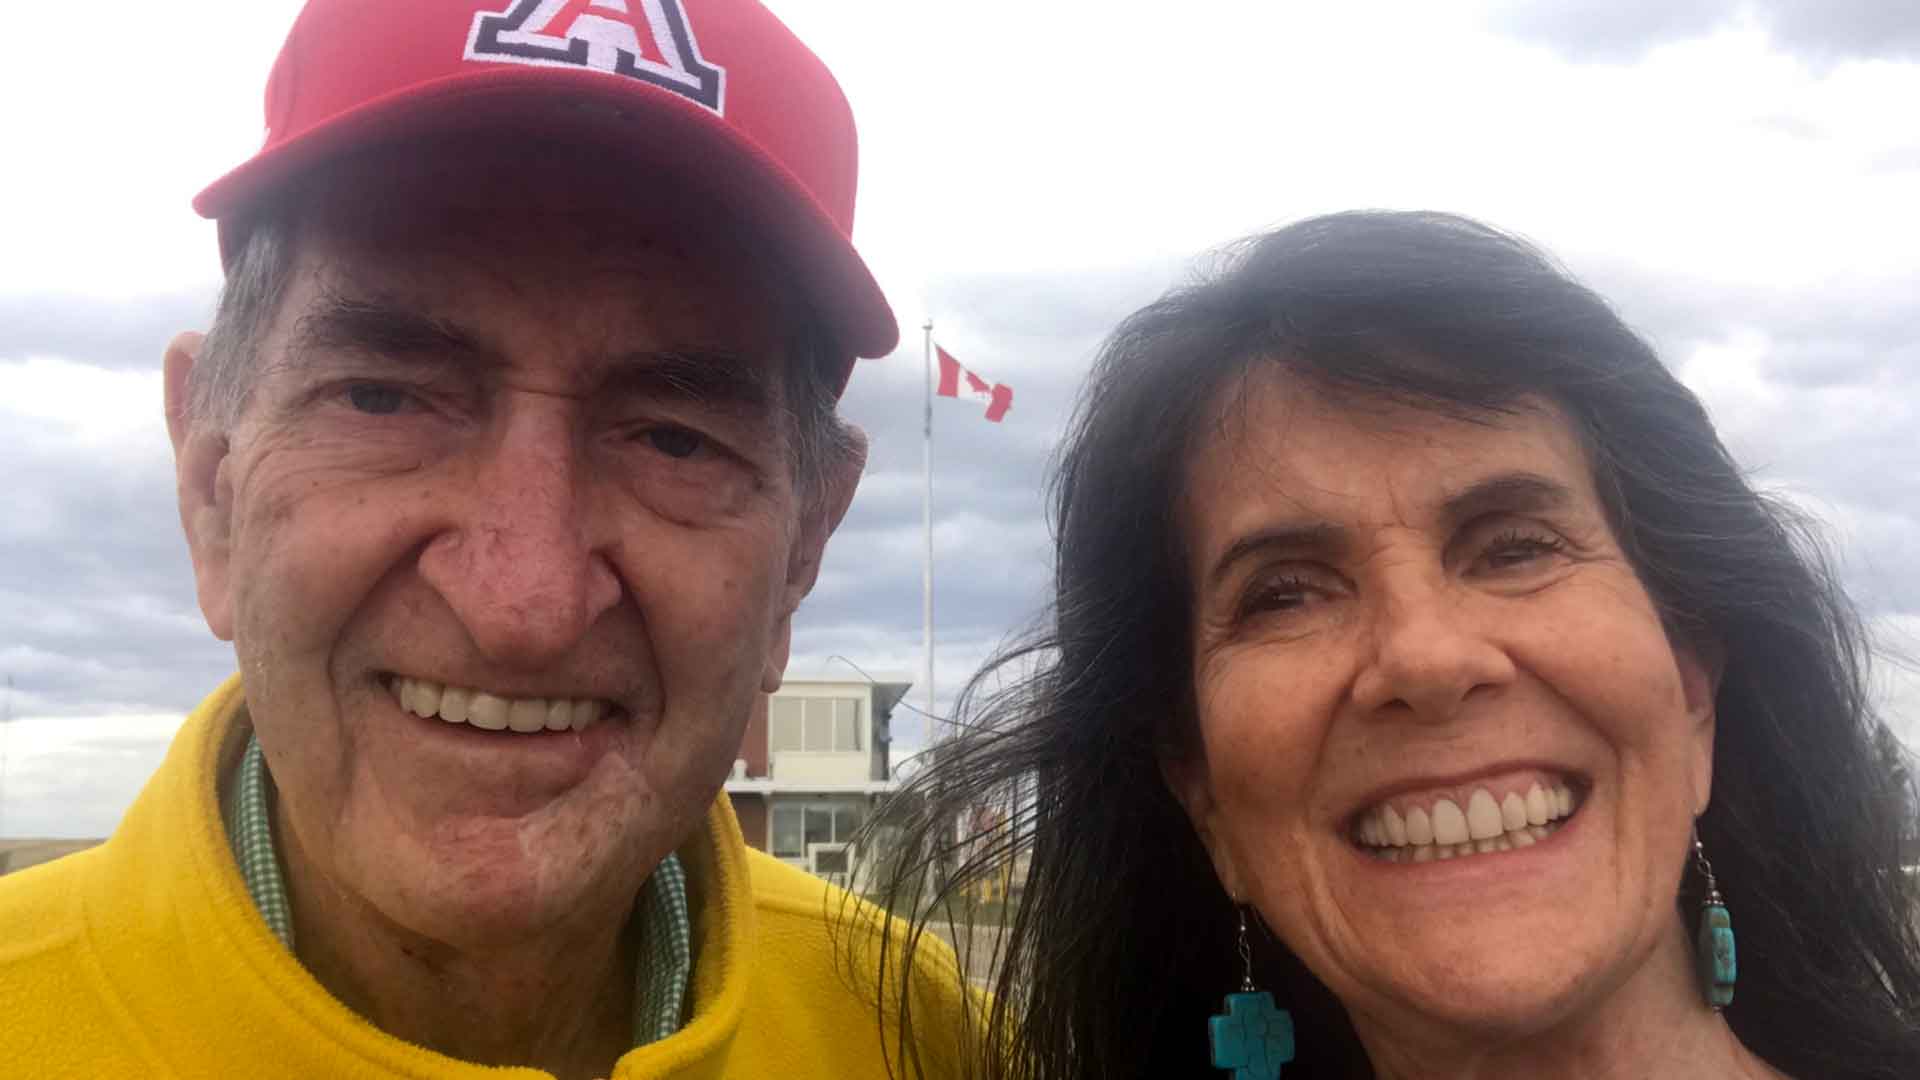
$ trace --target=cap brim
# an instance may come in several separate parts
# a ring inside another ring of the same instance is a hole
[[[897,323],[881,289],[833,219],[786,168],[701,106],[667,90],[595,72],[503,66],[445,78],[371,101],[334,117],[250,159],[203,190],[192,203],[200,215],[219,220],[223,260],[229,258],[244,237],[247,214],[288,181],[333,158],[368,147],[435,134],[498,130],[528,130],[567,141],[600,142],[627,157],[663,166],[682,183],[695,183],[720,205],[738,214],[745,235],[763,239],[848,355],[839,383],[843,386],[854,356],[876,358],[889,354],[900,340]]]

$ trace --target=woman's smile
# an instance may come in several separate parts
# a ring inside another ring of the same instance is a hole
[[[1428,785],[1382,799],[1353,817],[1346,831],[1350,842],[1371,858],[1390,863],[1415,864],[1525,849],[1546,840],[1571,819],[1579,807],[1579,779],[1549,769],[1511,770],[1460,784]]]

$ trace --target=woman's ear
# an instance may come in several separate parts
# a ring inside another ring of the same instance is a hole
[[[1716,731],[1718,689],[1724,672],[1725,651],[1716,640],[1675,644],[1674,652],[1686,714],[1690,723],[1689,778],[1692,786],[1693,812],[1696,817],[1705,811],[1710,801],[1713,773],[1713,753]]]
[[[1228,895],[1238,902],[1246,895],[1229,846],[1222,839],[1208,768],[1203,751],[1196,749],[1189,753],[1179,754],[1164,750],[1159,757],[1160,771],[1172,794],[1182,808],[1214,867],[1217,878]]]
[[[221,640],[233,639],[230,579],[231,479],[226,469],[229,443],[225,432],[216,429],[207,417],[197,416],[191,402],[190,377],[205,336],[191,331],[176,335],[166,348],[163,361],[166,422],[175,457],[179,511],[194,569],[199,603],[210,630]]]

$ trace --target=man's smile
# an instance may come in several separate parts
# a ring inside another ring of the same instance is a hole
[[[486,731],[508,731],[528,734],[544,732],[583,731],[606,718],[625,714],[619,706],[594,698],[538,697],[508,697],[473,688],[390,674],[382,680],[401,708],[423,718],[437,717],[451,724],[467,724]]]

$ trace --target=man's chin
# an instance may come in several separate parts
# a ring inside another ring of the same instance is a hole
[[[538,822],[544,817],[565,816],[574,805],[589,802],[616,804],[644,795],[644,783],[634,766],[645,757],[653,727],[609,718],[581,731],[525,733],[492,731],[415,716],[376,698],[381,710],[358,726],[352,771],[356,789],[348,798],[375,798],[412,833],[433,832],[436,847],[470,827],[491,829],[494,820]],[[604,805],[594,816],[604,818],[626,807]]]
[[[362,862],[344,883],[394,924],[422,937],[461,949],[506,947],[554,933],[576,933],[600,921],[623,923],[647,874],[672,848],[669,840],[650,845],[646,838],[627,836],[610,821],[578,821],[555,829],[553,823],[496,817],[449,820],[422,836],[387,846],[393,861]]]

